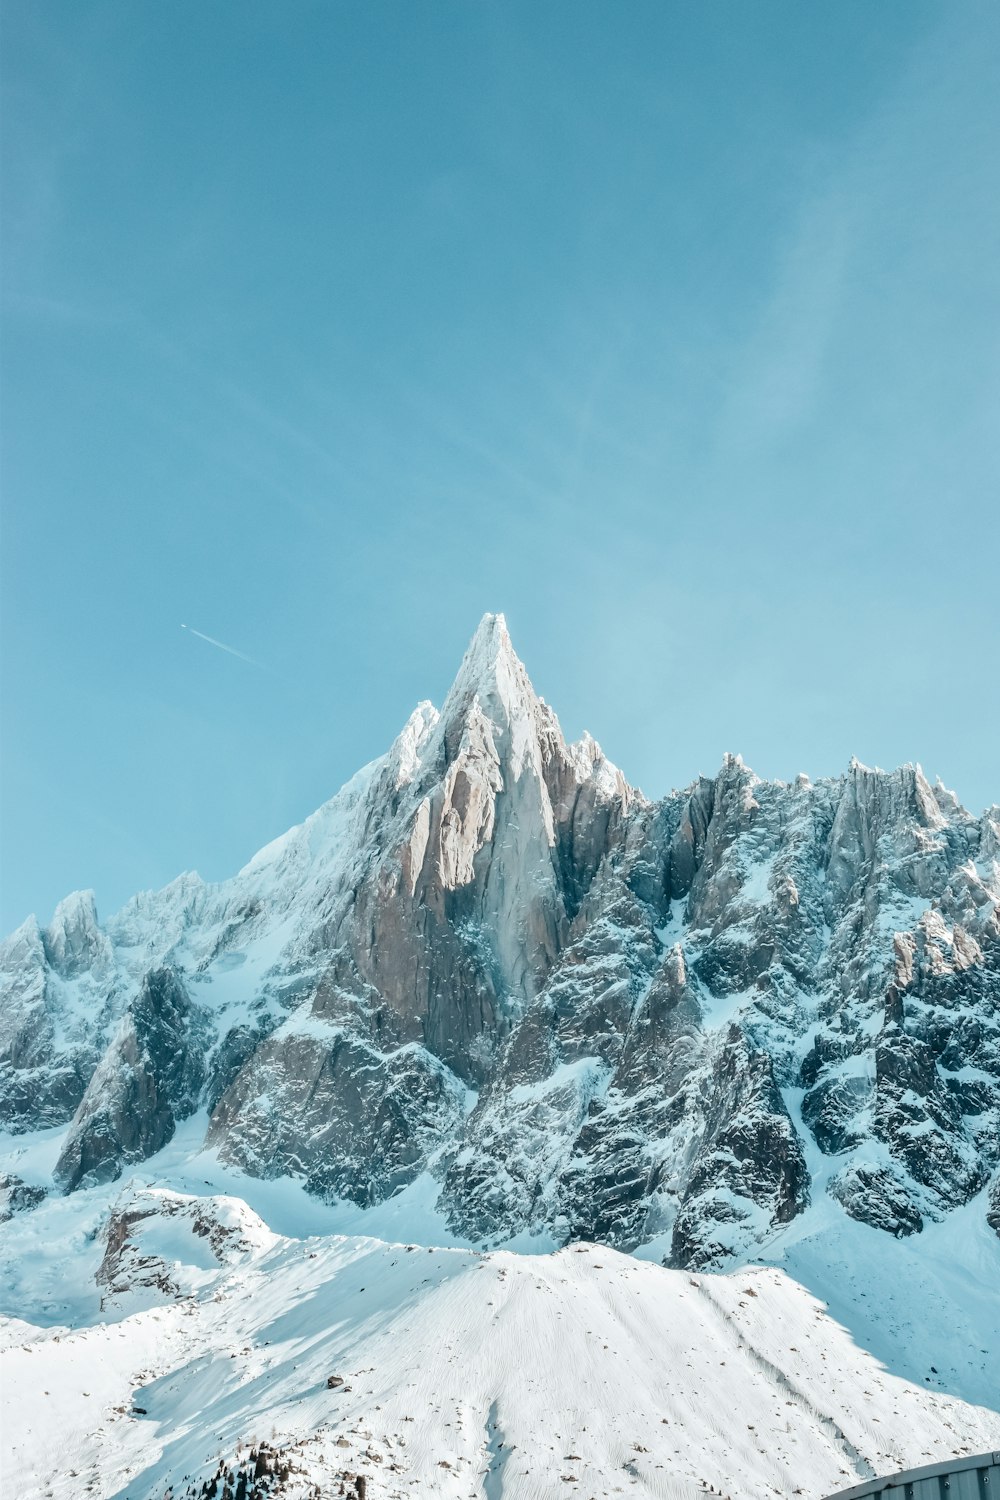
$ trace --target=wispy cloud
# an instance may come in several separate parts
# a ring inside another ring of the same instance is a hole
[[[120,309],[91,302],[31,293],[9,292],[5,290],[2,299],[4,315],[26,321],[42,321],[53,324],[89,328],[105,328],[124,322],[124,315]]]
[[[777,251],[774,285],[762,309],[756,329],[735,359],[728,396],[720,412],[720,437],[728,450],[767,449],[779,443],[809,419],[822,395],[830,344],[837,331],[850,259],[854,248],[854,211],[847,195],[834,188],[804,205],[798,223]]]
[[[980,7],[981,29],[958,10],[942,9],[940,19],[912,44],[891,87],[837,144],[800,159],[803,189],[796,211],[775,239],[770,281],[748,334],[731,352],[715,438],[728,464],[750,455],[768,457],[820,418],[828,424],[833,411],[842,431],[873,432],[872,463],[888,450],[890,430],[894,435],[893,464],[905,449],[916,453],[923,433],[938,445],[946,402],[955,401],[952,430],[990,379],[969,346],[978,328],[993,329],[986,298],[995,297],[998,280],[989,252],[997,235],[996,154],[984,139],[984,122],[994,118],[995,44],[1000,37],[995,8]],[[978,297],[982,314],[970,320],[968,303]]]
[[[224,652],[229,654],[261,670],[266,670],[261,663],[242,652],[224,643],[185,624],[181,624],[181,629]]]

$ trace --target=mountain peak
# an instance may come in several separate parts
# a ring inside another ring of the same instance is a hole
[[[110,949],[98,922],[95,895],[91,889],[72,892],[58,904],[51,922],[42,935],[46,953],[51,964],[64,977],[71,977],[94,966],[100,957],[109,962]]]
[[[516,656],[504,615],[500,613],[485,613],[481,619],[464,654],[456,681],[484,678],[488,680],[494,677],[500,663],[514,663],[524,671],[523,665]]]
[[[535,720],[543,710],[525,668],[514,649],[504,615],[487,613],[482,618],[467,648],[455,679],[445,701],[441,717],[446,724],[465,718],[475,703],[500,728]]]
[[[505,616],[502,612],[492,613],[487,611],[482,617],[473,635],[473,644],[480,639],[504,639],[510,645],[510,638]]]

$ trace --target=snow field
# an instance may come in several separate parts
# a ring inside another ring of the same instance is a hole
[[[218,1460],[254,1440],[275,1442],[299,1455],[288,1494],[305,1493],[306,1476],[326,1484],[341,1472],[366,1473],[369,1496],[546,1500],[558,1496],[629,1496],[679,1500],[714,1492],[743,1500],[799,1494],[815,1500],[868,1474],[1000,1445],[1000,1416],[890,1375],[825,1314],[823,1306],[779,1269],[747,1268],[725,1276],[677,1273],[589,1244],[539,1256],[401,1246],[356,1237],[278,1242],[200,1286],[195,1296],[69,1333],[52,1328],[3,1354],[5,1422],[4,1492],[30,1500],[87,1495],[143,1500],[213,1471]],[[331,1374],[345,1381],[336,1391],[326,1388]]]

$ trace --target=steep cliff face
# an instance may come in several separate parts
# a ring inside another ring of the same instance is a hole
[[[421,704],[388,754],[361,772],[333,800],[219,887],[190,876],[135,900],[102,928],[89,897],[70,897],[44,932],[31,919],[0,949],[0,1119],[14,1131],[71,1121],[57,1175],[67,1189],[112,1176],[161,1147],[186,1114],[208,1111],[207,1144],[253,1175],[299,1174],[316,1193],[371,1205],[429,1171],[454,1231],[494,1245],[523,1233],[655,1247],[676,1265],[712,1266],[776,1235],[819,1195],[891,1234],[911,1234],[985,1190],[1000,1161],[1000,808],[977,820],[910,766],[889,774],[854,763],[840,779],[767,784],[730,756],[716,776],[650,805],[587,738],[567,746],[553,712],[534,693],[500,616],[485,617],[440,713]]]
[[[147,1159],[171,1140],[177,1123],[196,1110],[206,1082],[205,1044],[209,1031],[208,1017],[193,1006],[177,974],[168,967],[148,973],[88,1084],[55,1167],[55,1180],[66,1190],[115,1179],[126,1165]]]
[[[75,1111],[100,1056],[103,1034],[110,1023],[119,1000],[115,980],[115,961],[111,942],[98,924],[93,892],[81,892],[67,898],[58,906],[50,926],[43,931],[32,916],[0,946],[0,977],[3,997],[0,1018],[0,1099],[3,1124],[16,1131],[61,1123]]]

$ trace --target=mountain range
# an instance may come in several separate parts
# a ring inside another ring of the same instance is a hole
[[[477,1243],[496,1245],[522,1235],[601,1241],[629,1251],[655,1240],[669,1265],[713,1267],[771,1236],[827,1193],[851,1216],[893,1235],[910,1235],[981,1193],[1000,1165],[1000,807],[975,818],[912,765],[886,774],[855,762],[837,779],[764,782],[731,755],[716,774],[654,803],[630,785],[589,736],[568,746],[553,712],[534,692],[500,615],[483,618],[441,712],[421,703],[386,756],[365,768],[330,802],[219,886],[186,874],[160,892],[140,895],[102,926],[91,893],[68,896],[44,929],[31,917],[0,949],[0,1123],[12,1132],[71,1122],[54,1175],[64,1191],[112,1179],[166,1145],[179,1121],[205,1108],[208,1145],[252,1175],[297,1175],[318,1195],[371,1206],[431,1172],[450,1227]],[[985,1211],[1000,1232],[1000,1181]]]
[[[387,753],[359,772],[333,799],[219,885],[187,873],[101,922],[91,892],[67,896],[44,927],[32,916],[0,946],[0,1220],[82,1225],[103,1256],[86,1272],[103,1313],[196,1295],[173,1268],[192,1253],[135,1249],[151,1220],[191,1223],[226,1265],[235,1212],[245,1256],[304,1264],[251,1209],[197,1209],[199,1182],[263,1204],[288,1189],[311,1225],[333,1221],[386,1239],[386,1225],[468,1256],[450,1264],[459,1284],[493,1251],[530,1279],[534,1253],[608,1246],[621,1298],[632,1267],[652,1261],[714,1295],[711,1273],[782,1261],[903,1375],[987,1404],[997,1361],[982,1321],[1000,1258],[1000,806],[975,817],[913,765],[887,772],[854,762],[837,778],[766,781],[728,754],[716,775],[650,802],[587,736],[570,745],[515,653],[502,615],[484,616],[441,709],[420,703]],[[12,1252],[9,1315],[72,1325],[79,1311],[23,1269],[40,1242],[23,1228]],[[894,1267],[925,1294],[929,1333],[908,1346],[891,1285]],[[849,1479],[874,1471],[860,1439],[833,1441]],[[770,1330],[766,1365],[776,1390],[791,1380]],[[486,1435],[488,1496],[501,1495],[497,1441]],[[923,1252],[958,1267],[947,1295]],[[852,1326],[868,1266],[873,1308]],[[775,1491],[763,1468],[746,1495]],[[663,1280],[674,1318],[683,1286]]]

